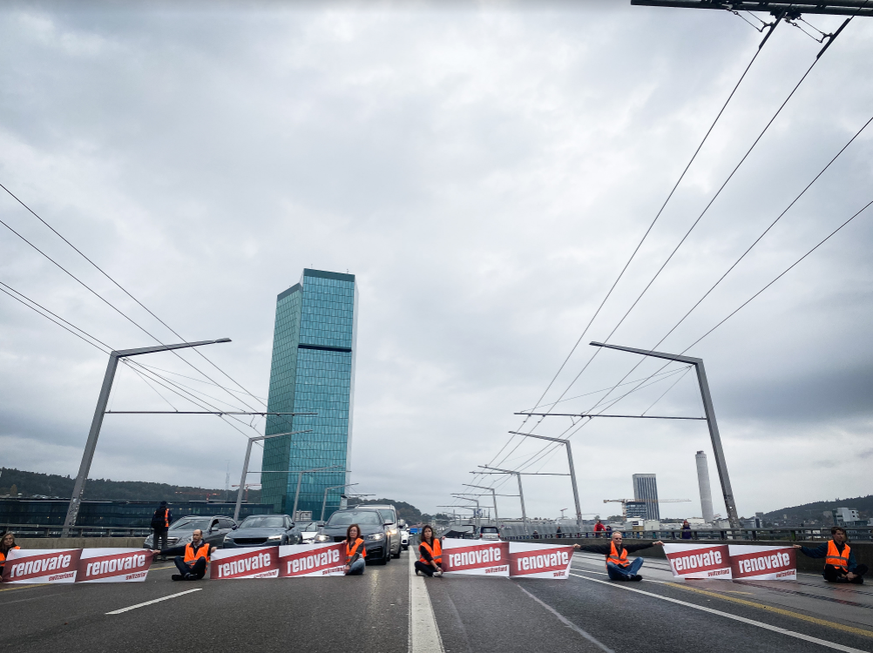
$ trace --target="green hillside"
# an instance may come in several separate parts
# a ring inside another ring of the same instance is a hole
[[[866,520],[873,517],[873,494],[867,496],[843,499],[838,499],[815,502],[792,507],[788,507],[765,513],[765,521],[775,521],[795,523],[823,522],[823,513],[842,507],[858,510],[862,519]]]

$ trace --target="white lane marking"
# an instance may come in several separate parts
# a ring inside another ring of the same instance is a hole
[[[553,614],[560,621],[587,640],[599,648],[607,653],[616,653],[612,650],[601,642],[569,620],[562,615],[553,608],[525,589],[519,583],[515,583],[517,587],[531,598]]]
[[[641,594],[701,611],[706,612],[795,638],[847,653],[866,653],[859,649],[845,646],[765,623],[718,610],[632,588],[623,585],[619,582],[610,582],[570,573],[570,575],[594,582],[604,584],[608,586]]]
[[[108,615],[120,614],[132,610],[161,602],[167,600],[202,590],[202,588],[196,588],[163,597],[153,600],[123,608],[106,613]]]
[[[409,653],[446,653],[443,644],[435,618],[428,592],[425,584],[424,577],[416,576],[414,566],[415,557],[413,551],[410,547],[409,554],[409,626],[408,649]],[[432,582],[441,582],[439,578]]]

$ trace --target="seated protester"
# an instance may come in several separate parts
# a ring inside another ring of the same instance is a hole
[[[208,544],[202,539],[202,530],[197,529],[192,532],[192,541],[185,546],[185,557],[177,556],[174,561],[180,573],[172,575],[172,580],[198,580],[204,578],[211,553],[215,550],[215,547]]]
[[[363,538],[360,537],[360,527],[356,524],[352,524],[347,528],[346,547],[346,554],[347,558],[344,570],[346,575],[363,575],[365,568],[366,549]]]
[[[574,544],[575,550],[579,550],[606,555],[606,567],[610,580],[627,581],[639,581],[643,578],[638,573],[644,562],[643,557],[638,557],[631,562],[628,558],[628,554],[636,551],[654,546],[663,546],[663,541],[656,541],[650,544],[646,543],[624,545],[621,531],[612,532],[610,544],[601,545],[584,545]]]
[[[6,531],[0,538],[0,576],[2,576],[3,568],[4,568],[7,555],[11,550],[21,548],[15,544],[15,539],[13,533],[10,531]]]
[[[798,549],[806,556],[814,558],[825,558],[825,565],[823,571],[824,580],[831,582],[863,584],[863,577],[868,570],[868,566],[861,564],[857,564],[853,553],[847,542],[847,534],[844,528],[836,526],[831,529],[832,539],[816,548],[810,548],[795,544],[793,548]]]
[[[421,532],[421,541],[419,547],[420,559],[414,563],[416,576],[422,573],[429,577],[435,576],[439,577],[442,576],[442,565],[441,540],[434,537],[433,528],[429,525],[425,525]]]

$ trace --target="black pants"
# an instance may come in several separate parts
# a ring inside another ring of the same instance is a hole
[[[186,563],[182,556],[177,556],[174,561],[180,573],[183,577],[190,573],[198,580],[203,578],[205,574],[207,562],[204,557],[197,558],[193,564]]]
[[[415,569],[419,571],[429,577],[433,576],[434,572],[436,571],[432,565],[428,563],[424,563],[419,560],[414,562]]]
[[[859,563],[854,571],[855,577],[851,580],[847,579],[844,572],[841,569],[831,565],[825,565],[823,575],[825,579],[830,582],[846,582],[858,584],[863,584],[863,576],[868,570],[868,566]]]
[[[161,551],[165,550],[167,548],[168,538],[168,529],[154,529],[153,536],[153,549]]]

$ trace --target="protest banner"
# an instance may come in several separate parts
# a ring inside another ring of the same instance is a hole
[[[563,546],[517,542],[509,542],[510,577],[538,578],[549,579],[568,579],[573,552],[573,546]]]
[[[279,574],[279,555],[277,546],[263,547],[224,549],[217,550],[211,555],[209,579],[214,580],[265,578],[276,578]]]
[[[729,548],[731,563],[732,575],[733,579],[758,580],[796,580],[796,559],[795,550],[791,547],[758,546],[754,545],[736,545],[730,544]]]
[[[685,579],[709,579],[714,578],[731,579],[731,565],[728,545],[686,544],[670,544],[664,543],[664,549],[674,577]]]
[[[463,539],[446,538],[442,543],[442,566],[444,575],[468,575],[509,576],[509,542],[503,542],[467,540]]]
[[[284,545],[279,548],[279,576],[283,578],[298,577],[320,577],[343,576],[346,561],[345,542],[336,543],[296,545]]]
[[[79,583],[86,582],[144,582],[153,559],[152,551],[140,548],[91,548],[81,550],[75,581]]]
[[[71,583],[75,582],[81,549],[55,549],[51,550],[41,549],[33,550],[13,549],[9,551],[3,571],[2,581],[6,583]]]

